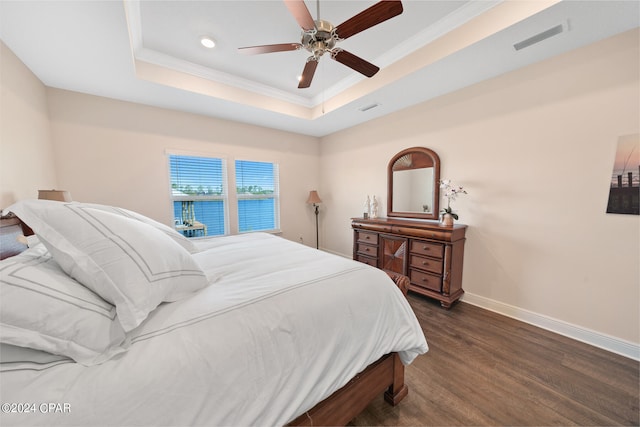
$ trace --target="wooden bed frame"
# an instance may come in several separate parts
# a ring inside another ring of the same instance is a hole
[[[350,382],[308,411],[292,421],[287,425],[296,426],[329,425],[334,426],[345,425],[359,414],[378,396],[384,392],[384,400],[395,407],[408,393],[408,389],[404,382],[404,367],[397,353],[390,353],[379,359],[353,378]],[[34,234],[31,230],[16,217],[1,217],[0,222],[0,259],[14,256],[27,249],[26,245],[17,240],[20,236]],[[409,284],[408,277],[391,272],[387,272],[406,297]]]
[[[408,388],[404,382],[404,367],[397,353],[391,353],[384,356],[366,368],[343,387],[302,415],[290,422],[288,426],[310,426],[319,425],[344,426],[359,414],[378,396],[384,392],[384,400],[393,406],[397,405],[408,393]],[[409,287],[409,277],[392,272],[386,271],[406,297]]]
[[[364,410],[380,393],[384,392],[384,399],[390,404],[395,406],[407,395],[408,389],[404,382],[404,367],[397,353],[389,353],[370,365],[343,387],[305,413],[289,423],[288,426],[310,426],[319,425],[344,426]]]

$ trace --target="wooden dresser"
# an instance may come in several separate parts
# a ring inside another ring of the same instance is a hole
[[[462,274],[466,225],[457,224],[452,227],[443,227],[436,221],[385,218],[370,219],[352,218],[352,227],[354,232],[353,251],[353,259],[360,261],[381,269],[405,275],[410,279],[409,290],[439,300],[444,308],[448,308],[463,295],[462,282]]]

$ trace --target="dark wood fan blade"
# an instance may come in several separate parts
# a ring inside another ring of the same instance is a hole
[[[284,0],[285,4],[300,26],[303,30],[307,31],[315,28],[315,23],[308,9],[303,0]]]
[[[309,59],[306,63],[299,83],[298,88],[308,88],[310,85],[317,67],[318,63],[317,59]]]
[[[335,31],[340,39],[346,39],[358,33],[383,22],[402,13],[403,9],[402,2],[395,0],[384,0],[377,3],[360,13],[354,16],[336,27]]]
[[[290,51],[299,49],[302,45],[298,43],[285,43],[281,44],[277,44],[256,46],[237,48],[240,53],[252,55],[255,54],[260,54],[276,52],[285,51]]]
[[[374,75],[379,71],[379,67],[378,67],[359,57],[347,51],[344,50],[340,50],[330,56],[339,62],[368,77],[372,77]]]

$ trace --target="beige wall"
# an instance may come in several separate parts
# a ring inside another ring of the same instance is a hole
[[[51,189],[57,186],[53,155],[53,149],[50,136],[45,87],[37,78],[13,53],[4,43],[0,41],[0,209],[22,198],[37,197],[37,189]]]
[[[317,138],[136,104],[56,89],[48,89],[51,126],[60,185],[71,191],[74,199],[121,206],[141,213],[167,224],[173,221],[173,212],[170,200],[167,151],[173,152],[222,156],[231,164],[236,159],[277,162],[280,170],[281,210],[281,227],[284,237],[297,241],[302,237],[306,245],[315,246],[315,220],[310,207],[305,202],[309,191],[319,186],[319,142]],[[230,214],[230,230],[238,229],[234,215]]]
[[[545,326],[581,338],[579,331],[614,341],[597,343],[617,351],[616,345],[628,342],[636,353],[639,340],[640,222],[638,216],[605,214],[608,187],[618,136],[639,133],[638,31],[634,31],[508,74],[369,123],[320,139],[194,115],[47,88],[2,45],[0,134],[2,138],[0,187],[3,207],[20,198],[35,197],[38,188],[66,188],[76,199],[123,206],[170,224],[171,218],[166,149],[278,162],[281,166],[283,236],[315,245],[314,216],[305,202],[309,189],[318,189],[323,200],[321,219],[321,247],[350,257],[352,241],[349,218],[360,215],[366,194],[377,196],[383,211],[386,206],[386,165],[395,153],[412,145],[433,148],[442,159],[442,177],[452,179],[470,191],[453,205],[468,228],[464,276],[465,300]]]
[[[640,217],[632,215],[605,214],[610,179],[618,137],[639,132],[639,35],[637,30],[470,87],[386,117],[323,138],[321,162],[322,192],[328,205],[321,224],[328,250],[348,256],[353,251],[349,217],[360,216],[366,195],[376,193],[386,210],[386,168],[388,160],[399,150],[417,145],[435,149],[442,162],[441,177],[451,179],[469,191],[453,205],[463,223],[468,224],[463,283],[467,300],[523,318],[533,313],[539,320],[559,321],[578,330],[592,331],[637,345],[640,341],[639,295]]]

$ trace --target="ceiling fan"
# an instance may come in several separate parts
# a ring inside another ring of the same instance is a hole
[[[301,43],[286,43],[245,47],[237,49],[242,53],[249,54],[258,54],[305,49],[313,54],[308,58],[299,83],[298,88],[308,88],[313,78],[320,57],[326,53],[333,59],[368,77],[372,77],[379,71],[379,67],[355,55],[336,46],[338,42],[383,22],[402,13],[404,9],[400,0],[382,0],[339,25],[334,27],[330,22],[319,19],[319,2],[318,6],[318,20],[314,21],[303,0],[284,0],[287,7],[302,29]]]

